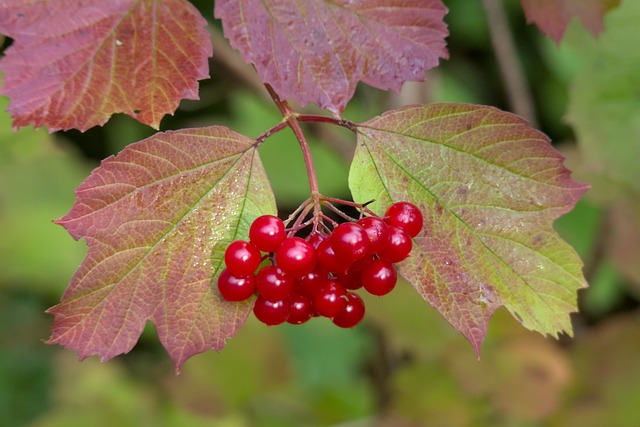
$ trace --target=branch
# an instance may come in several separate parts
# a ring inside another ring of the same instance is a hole
[[[535,109],[535,105],[519,60],[518,55],[501,0],[482,0],[490,33],[494,52],[497,60],[511,107],[515,113],[524,118],[534,127],[538,127]]]

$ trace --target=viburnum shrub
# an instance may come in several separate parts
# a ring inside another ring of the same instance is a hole
[[[405,106],[359,124],[341,115],[360,81],[382,90],[398,91],[406,80],[424,80],[426,71],[448,56],[442,0],[332,0],[216,0],[215,12],[229,41],[254,68],[283,119],[258,136],[245,136],[220,125],[160,132],[104,160],[76,190],[76,202],[68,214],[56,221],[76,239],[86,239],[89,251],[59,303],[47,311],[55,316],[49,341],[76,350],[81,358],[97,354],[102,361],[132,350],[147,321],[154,322],[159,338],[179,370],[189,357],[209,349],[221,350],[251,314],[267,325],[302,324],[314,317],[327,317],[340,328],[354,327],[365,317],[364,294],[385,295],[398,286],[411,286],[479,351],[492,315],[502,305],[527,328],[546,334],[571,333],[570,313],[576,310],[576,290],[586,286],[578,256],[552,229],[555,219],[572,209],[588,186],[574,182],[548,138],[518,116],[487,106],[454,103]],[[208,58],[213,54],[205,20],[187,0],[127,0],[115,2],[94,0],[11,0],[0,3],[0,32],[14,39],[0,63],[14,126],[46,126],[50,131],[88,128],[104,124],[113,113],[124,113],[157,129],[163,116],[174,111],[182,98],[198,98],[198,80],[208,77]],[[258,150],[274,134],[290,128],[303,155],[309,182],[309,196],[285,221],[279,220],[274,196]],[[303,127],[306,122],[346,128],[355,136],[356,146],[349,172],[350,201],[320,193],[315,167]],[[598,32],[603,11],[589,6],[565,9],[561,2],[522,1],[527,16],[558,41],[573,13]],[[295,112],[288,99],[302,106],[313,102],[328,114]]]

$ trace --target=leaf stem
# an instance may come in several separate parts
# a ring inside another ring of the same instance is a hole
[[[341,118],[337,118],[320,115],[304,114],[297,115],[297,120],[300,122],[305,122],[328,123],[347,128],[348,129],[355,133],[357,132],[357,126],[352,122],[348,120]]]
[[[267,138],[276,133],[282,130],[287,127],[287,123],[283,119],[283,121],[274,126],[261,134],[257,139],[256,137],[256,145],[258,146],[264,142]]]

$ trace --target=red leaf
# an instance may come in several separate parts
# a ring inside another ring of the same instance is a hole
[[[566,30],[567,27],[573,17],[578,17],[586,28],[595,36],[599,35],[604,26],[604,16],[608,5],[612,3],[612,0],[521,0],[521,1],[528,23],[535,23],[542,32],[550,36],[557,43],[559,43]]]
[[[59,304],[48,311],[56,316],[50,341],[76,350],[81,358],[99,354],[102,361],[131,350],[141,333],[147,320],[154,322],[160,339],[179,369],[186,359],[195,354],[212,348],[220,350],[246,319],[253,302],[229,303],[220,298],[212,281],[223,265],[223,253],[228,243],[240,236],[247,237],[250,222],[260,214],[275,213],[274,198],[255,147],[254,141],[220,126],[159,134],[129,146],[117,156],[106,159],[76,191],[77,200],[71,211],[57,222],[65,227],[75,239],[86,238],[88,253]]]
[[[552,225],[554,220],[571,209],[588,187],[572,180],[560,154],[552,148],[547,137],[532,128],[521,118],[491,107],[460,104],[434,104],[427,106],[412,106],[386,113],[358,126],[358,142],[349,177],[349,184],[355,200],[377,200],[370,206],[380,213],[393,202],[403,200],[410,201],[423,210],[425,224],[423,230],[415,239],[411,256],[399,265],[399,272],[415,287],[419,294],[442,314],[454,328],[465,336],[477,352],[486,334],[490,317],[498,307],[504,306],[519,319],[524,326],[545,334],[572,333],[569,313],[577,310],[577,289],[586,286],[581,270],[581,262],[574,250],[556,234]]]
[[[439,59],[448,57],[444,40],[447,35],[446,25],[443,21],[446,9],[440,0],[337,0],[330,1],[308,0],[217,0],[215,6],[215,15],[222,20],[225,34],[233,46],[241,52],[246,62],[253,63],[262,80],[270,84],[282,98],[292,98],[302,105],[313,102],[339,116],[353,95],[359,80],[381,89],[399,91],[405,80],[423,80],[425,71],[437,65]]]
[[[75,128],[82,130],[105,123],[113,113],[125,113],[157,129],[163,116],[174,112],[182,98],[198,99],[198,80],[208,77],[208,58],[212,52],[206,21],[187,0],[125,0],[121,1],[81,0],[11,0],[0,5],[0,32],[8,35],[15,40],[0,63],[0,69],[6,73],[2,92],[12,100],[9,109],[16,128],[33,123],[36,127],[45,126],[51,131]]]

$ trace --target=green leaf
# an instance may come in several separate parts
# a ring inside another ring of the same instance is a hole
[[[574,250],[555,233],[552,226],[554,220],[571,209],[587,187],[571,180],[569,171],[562,166],[562,156],[552,148],[547,137],[532,128],[521,118],[490,107],[461,104],[436,104],[428,106],[413,106],[389,112],[358,126],[358,142],[350,174],[349,184],[355,200],[361,202],[375,199],[372,209],[380,214],[394,201],[407,200],[419,206],[425,216],[425,228],[415,239],[411,257],[399,265],[399,271],[431,305],[468,339],[477,353],[486,334],[489,319],[498,307],[504,306],[527,328],[556,336],[560,332],[572,333],[569,313],[576,311],[576,291],[586,285],[581,272],[582,263]]]
[[[276,212],[274,198],[253,140],[223,127],[211,127],[158,134],[129,146],[116,156],[106,159],[76,191],[77,200],[70,212],[58,221],[76,239],[85,238],[89,248],[87,256],[75,275],[60,304],[48,310],[56,316],[50,341],[76,350],[82,358],[97,354],[103,361],[132,349],[148,320],[155,323],[160,340],[171,356],[178,370],[189,357],[212,348],[218,350],[224,347],[226,339],[235,334],[251,311],[252,301],[231,304],[218,295],[214,279],[222,268],[224,251],[229,242],[238,238],[247,238],[250,223],[259,215]]]
[[[640,72],[640,51],[637,47],[640,43],[640,35],[637,24],[640,19],[640,3],[628,1],[621,4],[619,8],[609,13],[606,18],[606,29],[598,40],[592,40],[583,36],[569,39],[584,63],[576,76],[569,95],[568,119],[576,132],[580,154],[580,170],[589,175],[589,180],[593,185],[594,195],[605,201],[623,202],[634,206],[636,217],[640,212],[640,168],[637,163],[640,156]]]
[[[576,35],[568,40],[584,63],[577,74],[569,95],[568,118],[576,133],[578,145],[577,170],[594,186],[590,196],[609,205],[609,211],[614,212],[610,255],[622,273],[636,285],[640,284],[640,276],[638,243],[640,239],[640,168],[638,164],[640,153],[640,52],[637,47],[640,42],[640,34],[637,23],[640,19],[640,3],[626,1],[606,16],[606,29],[598,40],[593,40]]]

